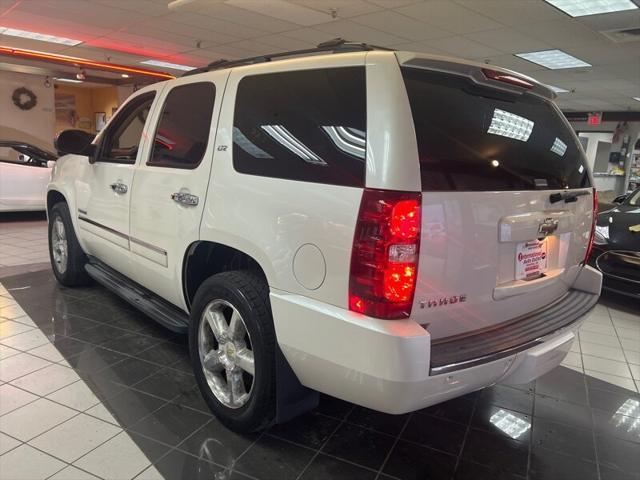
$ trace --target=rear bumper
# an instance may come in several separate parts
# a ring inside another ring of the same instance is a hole
[[[282,351],[301,383],[310,388],[376,410],[394,414],[400,414],[426,407],[499,382],[516,384],[531,381],[558,365],[565,356],[586,313],[539,338],[537,342],[526,348],[480,362],[469,367],[434,375],[430,370],[431,360],[431,337],[429,332],[412,320],[388,321],[374,319],[300,296],[271,290],[271,302],[277,338]],[[573,287],[598,298],[601,276],[593,269],[586,267]]]

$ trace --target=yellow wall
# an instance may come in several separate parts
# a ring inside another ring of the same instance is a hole
[[[105,112],[108,120],[112,115],[112,108],[118,106],[117,88],[111,86],[95,88],[87,88],[65,85],[56,85],[55,90],[55,94],[67,94],[75,96],[75,107],[77,122],[75,128],[83,129],[92,133],[96,132],[95,118],[95,114],[99,112]],[[68,124],[62,123],[56,117],[56,133],[68,128],[70,128]],[[80,120],[89,120],[86,124]]]
[[[116,87],[106,87],[102,88],[98,88],[92,89],[92,103],[94,112],[105,112],[108,120],[112,115],[112,110],[114,107],[118,108],[118,96]],[[95,114],[93,120],[95,123]]]

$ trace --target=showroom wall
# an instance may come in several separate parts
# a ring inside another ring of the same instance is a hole
[[[570,122],[576,132],[588,134],[588,140],[583,144],[589,165],[594,173],[595,186],[601,194],[601,198],[605,201],[609,201],[616,196],[634,188],[635,183],[628,183],[637,177],[637,153],[633,149],[640,136],[640,122],[627,122],[626,130],[616,135],[612,142],[611,136],[621,122],[616,121],[606,121],[598,125],[590,125],[586,122]],[[629,135],[629,158],[625,166],[624,173],[613,175],[610,171],[619,165],[615,163],[610,163],[605,159],[601,158],[603,154],[608,157],[609,152],[619,152],[622,146],[623,138]],[[597,156],[599,160],[596,165]]]
[[[119,104],[118,88],[112,86],[96,87],[92,88],[58,84],[55,88],[55,93],[57,113],[55,120],[55,131],[58,132],[70,128],[76,128],[95,133],[97,129],[96,120],[96,113],[105,113],[107,119],[112,116],[113,109],[117,108]]]
[[[20,140],[33,143],[47,149],[52,150],[55,131],[54,88],[45,86],[45,76],[6,72],[0,72],[0,139]],[[37,104],[31,110],[22,110],[13,103],[12,98],[13,91],[21,87],[27,88],[37,96]]]

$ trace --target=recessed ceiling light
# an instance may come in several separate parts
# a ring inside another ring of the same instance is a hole
[[[553,50],[549,50],[514,54],[518,57],[543,66],[550,69],[562,69],[573,68],[590,67],[590,64],[568,54],[560,50],[555,49]]]
[[[120,75],[122,76],[120,77],[124,78],[128,78],[131,76],[125,73],[124,73]]]
[[[549,85],[546,86],[551,89],[554,93],[567,93],[570,91],[563,88],[555,86]]]
[[[159,67],[174,69],[184,71],[189,71],[195,69],[196,67],[178,64],[167,62],[155,60],[147,60],[140,63],[144,64]]]
[[[82,41],[73,39],[34,32],[4,27],[0,27],[0,34],[17,37],[53,43],[62,44],[70,46],[74,46],[83,43]]]
[[[82,80],[66,78],[55,78],[53,79],[59,82],[74,83],[83,83],[83,81]]]
[[[577,17],[597,14],[601,14],[622,11],[637,9],[638,7],[633,1],[629,0],[544,0],[548,3],[572,17]]]

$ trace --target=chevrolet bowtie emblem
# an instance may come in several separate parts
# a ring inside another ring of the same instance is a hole
[[[640,233],[640,224],[632,226],[629,227],[629,231],[633,233]]]

